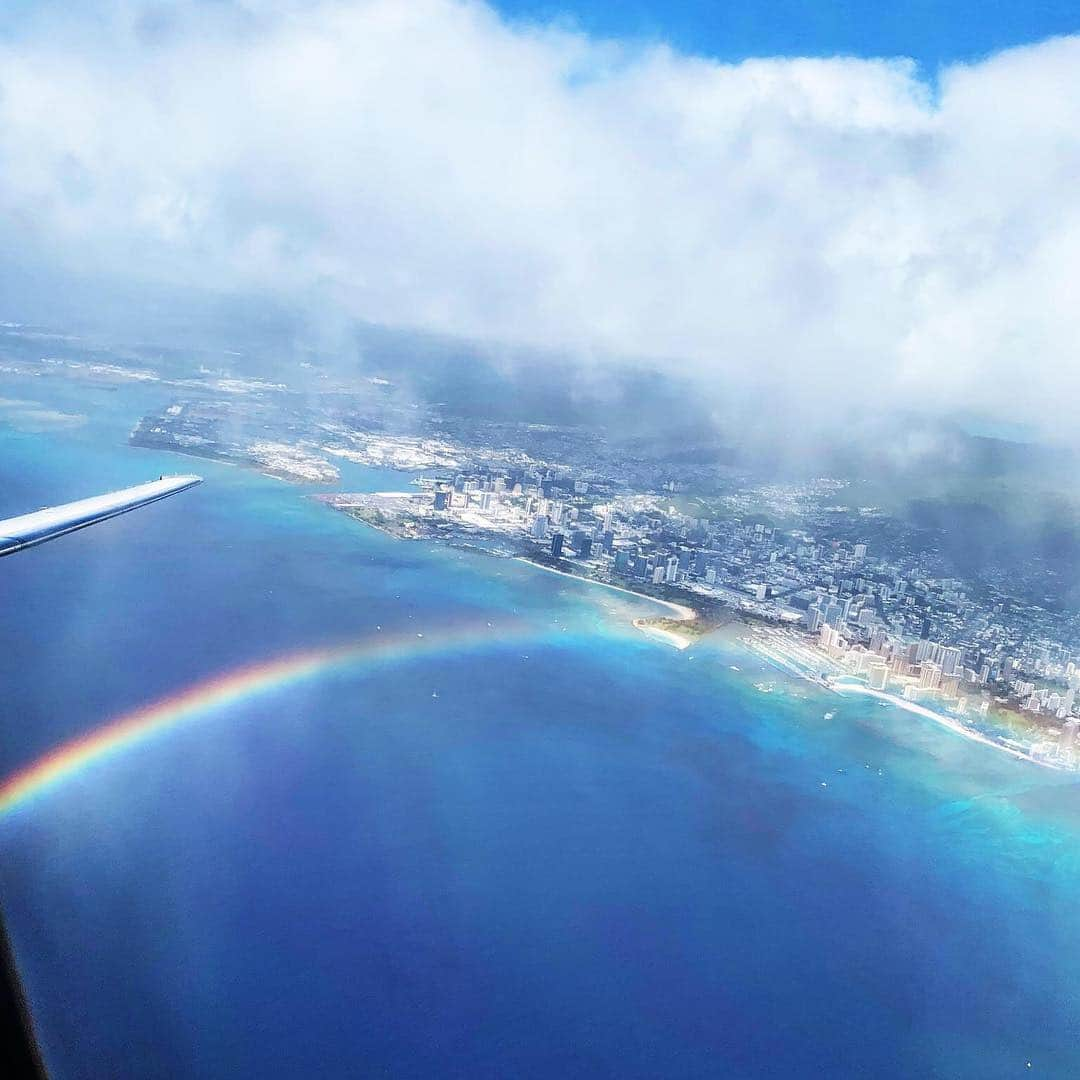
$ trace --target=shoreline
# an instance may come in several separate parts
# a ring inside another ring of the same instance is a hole
[[[886,691],[877,690],[857,681],[828,657],[813,655],[813,660],[821,664],[822,672],[819,676],[803,666],[807,661],[807,656],[793,655],[790,651],[792,644],[780,634],[763,627],[758,629],[758,636],[764,640],[756,642],[745,636],[739,639],[745,649],[787,675],[809,682],[823,689],[842,695],[857,695],[870,698],[928,720],[957,735],[1038,766],[1060,772],[1074,772],[1067,764],[1041,757],[1019,745],[1014,746],[976,727],[967,725],[946,713]],[[813,646],[809,643],[800,643],[796,646],[812,656]]]
[[[875,699],[931,721],[954,734],[1006,753],[1017,759],[1060,772],[1075,771],[1062,764],[1040,758],[1018,746],[1012,746],[926,706],[858,683],[842,681],[850,677],[828,657],[818,655],[810,641],[791,642],[779,628],[739,619],[739,612],[732,612],[734,618],[753,631],[759,641],[740,635],[735,639],[741,648],[788,676],[808,682],[821,689],[840,694],[856,694]],[[474,548],[485,554],[511,558],[515,561],[563,577],[606,589],[661,606],[674,613],[674,618],[663,619],[640,617],[630,620],[635,629],[659,642],[683,652],[693,644],[697,635],[681,634],[676,630],[655,623],[661,622],[693,624],[701,619],[699,612],[688,606],[594,578],[560,569],[520,554],[514,555],[486,551],[482,548]],[[397,539],[403,539],[391,531],[367,520],[353,519]],[[816,674],[805,666],[810,659],[822,673]],[[793,645],[804,656],[792,655],[790,650]],[[703,631],[708,633],[720,626]]]
[[[588,584],[601,587],[666,607],[678,616],[677,621],[692,621],[698,618],[698,613],[693,609],[674,601],[658,598],[607,582],[555,568],[520,555],[513,556],[514,560],[547,572]],[[640,620],[634,620],[635,625]]]
[[[649,625],[645,620],[635,619],[632,624],[635,628],[648,635],[652,636],[681,651],[685,650],[690,647],[691,643],[689,639],[669,630],[657,626]]]
[[[597,586],[663,607],[672,612],[674,617],[666,621],[691,624],[700,618],[699,612],[688,606],[584,575],[562,570],[522,554],[514,554],[491,551],[479,546],[452,543],[448,546],[457,546],[463,550],[476,551],[491,557],[507,558],[540,570],[590,585]],[[641,617],[630,620],[634,628],[680,650],[688,649],[694,639],[660,626],[652,625],[649,617]],[[379,523],[347,513],[348,508],[334,503],[331,496],[315,493],[309,497],[321,502],[338,512],[343,512],[353,520],[397,540],[420,538],[405,537]]]
[[[875,699],[934,722],[958,735],[1042,767],[1062,772],[1073,771],[1060,764],[1039,758],[1017,747],[1009,746],[974,728],[969,727],[950,717],[918,703],[856,683],[845,683],[838,680],[830,684],[833,691],[842,694],[857,694]]]

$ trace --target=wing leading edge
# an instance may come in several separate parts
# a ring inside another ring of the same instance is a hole
[[[202,478],[193,474],[167,477],[125,489],[0,521],[0,556],[8,555],[130,511],[167,497],[201,483]]]

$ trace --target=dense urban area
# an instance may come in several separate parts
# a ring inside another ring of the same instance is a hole
[[[681,647],[733,617],[746,624],[746,642],[774,664],[833,687],[856,685],[983,730],[996,724],[994,739],[1046,763],[1075,766],[1080,725],[1078,628],[1074,617],[998,573],[969,582],[949,574],[932,537],[873,505],[860,505],[860,485],[839,477],[768,481],[722,466],[648,459],[583,426],[481,421],[400,394],[385,377],[338,381],[316,372],[302,393],[281,383],[173,361],[150,366],[142,359],[6,356],[1,364],[7,373],[108,383],[161,384],[161,405],[134,425],[131,444],[244,464],[306,487],[336,509],[399,538],[453,544],[518,558],[692,608],[695,617],[643,620],[642,625]],[[348,493],[348,465],[400,472],[396,491]]]
[[[1076,715],[1080,670],[1057,635],[1061,618],[1040,607],[984,586],[978,595],[962,581],[933,575],[920,557],[876,551],[868,540],[839,539],[818,528],[778,529],[756,520],[752,493],[775,503],[788,500],[791,513],[843,497],[844,483],[826,479],[716,499],[723,516],[695,516],[681,508],[677,483],[656,492],[631,493],[551,469],[525,470],[484,469],[443,478],[423,476],[416,492],[328,496],[334,506],[399,537],[477,543],[606,582],[618,584],[709,611],[719,602],[753,621],[777,628],[760,650],[802,674],[827,678],[850,674],[871,688],[963,716],[985,717],[994,706],[1042,718],[1042,738],[1033,753],[1072,761],[1080,722]],[[869,538],[875,534],[875,509],[831,504],[817,516],[862,523]],[[672,633],[681,630],[675,620],[659,620]]]

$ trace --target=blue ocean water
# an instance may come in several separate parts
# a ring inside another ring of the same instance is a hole
[[[301,497],[303,490],[227,465],[196,463],[208,482],[190,493],[0,563],[0,770],[5,774],[119,714],[241,665],[344,640],[492,622],[491,643],[332,675],[221,709],[85,771],[0,823],[0,894],[48,1063],[55,1077],[993,1077],[1078,1075],[1080,796],[1075,781],[959,739],[908,714],[784,680],[731,642],[710,641],[681,653],[636,633],[627,621],[644,603],[508,561],[390,540]],[[87,421],[64,427],[25,409],[0,412],[0,516],[193,466],[193,461],[126,447],[131,423],[162,394],[152,386],[109,392],[38,379],[2,392]],[[352,469],[345,486],[401,489],[402,476]]]

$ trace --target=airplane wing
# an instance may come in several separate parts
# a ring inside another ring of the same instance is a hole
[[[0,556],[8,555],[135,509],[199,484],[203,478],[194,475],[168,476],[125,489],[0,521]]]

